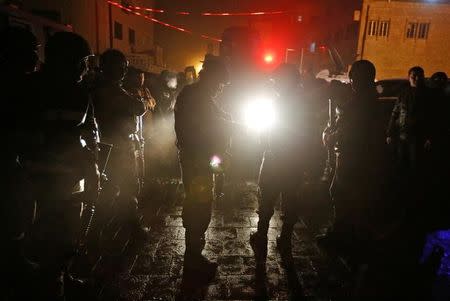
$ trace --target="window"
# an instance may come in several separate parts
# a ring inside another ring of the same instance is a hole
[[[119,40],[122,40],[123,38],[123,27],[121,23],[115,21],[114,24],[114,37]]]
[[[410,23],[412,22],[408,23],[406,30],[406,38],[413,39],[416,37],[417,27],[417,23]]]
[[[429,31],[430,23],[423,23],[411,22],[407,24],[406,33],[406,38],[413,39],[427,39]]]
[[[377,35],[378,21],[376,20],[371,20],[370,22],[369,20],[368,32],[368,36],[375,36]]]
[[[390,21],[371,20],[370,22],[369,20],[368,32],[368,36],[388,37],[389,33]]]
[[[389,32],[389,29],[390,21],[381,21],[379,22],[378,31],[378,36],[385,37],[387,37]]]
[[[427,39],[429,30],[429,27],[430,23],[419,23],[418,27],[418,31],[417,38],[420,39]]]
[[[134,30],[130,28],[129,29],[129,44],[131,45],[135,45],[135,30]]]

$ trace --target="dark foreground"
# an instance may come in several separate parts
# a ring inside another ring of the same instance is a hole
[[[207,233],[207,242],[204,253],[209,258],[217,261],[219,266],[216,276],[210,283],[203,281],[201,275],[183,277],[184,231],[181,217],[182,201],[181,187],[177,182],[161,184],[153,184],[148,194],[145,221],[151,228],[151,236],[146,241],[130,239],[129,231],[122,224],[119,216],[105,212],[106,219],[99,216],[97,223],[101,225],[94,232],[87,255],[78,257],[72,266],[72,272],[89,280],[87,287],[68,289],[67,300],[150,300],[299,300],[303,298],[318,300],[341,300],[351,295],[356,280],[347,263],[339,257],[328,254],[319,248],[314,239],[315,235],[320,232],[329,219],[329,213],[323,203],[306,203],[303,213],[296,226],[293,241],[293,265],[285,266],[277,250],[275,241],[280,229],[280,213],[278,209],[270,222],[268,256],[266,266],[258,266],[248,240],[250,233],[256,230],[257,218],[257,185],[247,182],[234,199],[224,198],[215,201],[212,220]],[[434,300],[447,300],[449,279],[448,266],[448,254],[443,255],[440,276],[436,282],[435,292],[439,297]],[[450,246],[450,235],[442,235],[434,238],[434,243]]]

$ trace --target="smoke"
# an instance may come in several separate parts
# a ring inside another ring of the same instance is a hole
[[[163,116],[152,116],[149,121],[145,124],[146,142],[146,158],[147,172],[150,176],[159,178],[174,177],[178,178],[180,174],[178,168],[178,160],[176,142],[176,137],[174,127],[174,114],[166,114]]]

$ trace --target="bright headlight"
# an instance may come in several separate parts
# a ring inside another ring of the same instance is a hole
[[[262,97],[248,102],[244,108],[244,121],[247,127],[253,130],[260,131],[267,130],[273,126],[276,120],[276,116],[275,111],[273,100],[267,97]]]

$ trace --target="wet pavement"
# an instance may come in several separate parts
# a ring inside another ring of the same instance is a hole
[[[340,260],[328,258],[317,246],[313,238],[318,229],[314,224],[308,224],[307,217],[300,218],[295,228],[293,243],[293,252],[294,264],[286,268],[276,248],[275,238],[279,233],[281,224],[279,209],[275,213],[270,224],[267,262],[265,267],[256,265],[254,255],[249,243],[249,234],[255,231],[258,219],[256,211],[257,205],[257,186],[248,182],[233,200],[223,198],[215,201],[211,222],[206,234],[205,256],[219,264],[216,276],[210,283],[201,283],[195,279],[183,278],[184,231],[181,215],[181,185],[171,184],[158,203],[158,208],[153,207],[146,216],[146,222],[151,228],[149,239],[145,243],[132,241],[127,230],[120,226],[119,221],[113,219],[106,223],[97,242],[100,247],[84,256],[73,266],[79,268],[79,273],[88,273],[90,278],[94,278],[92,297],[98,300],[253,300],[257,299],[278,300],[298,299],[302,296],[315,297],[315,300],[329,300],[328,296],[345,296],[347,290],[349,273],[345,266]]]

